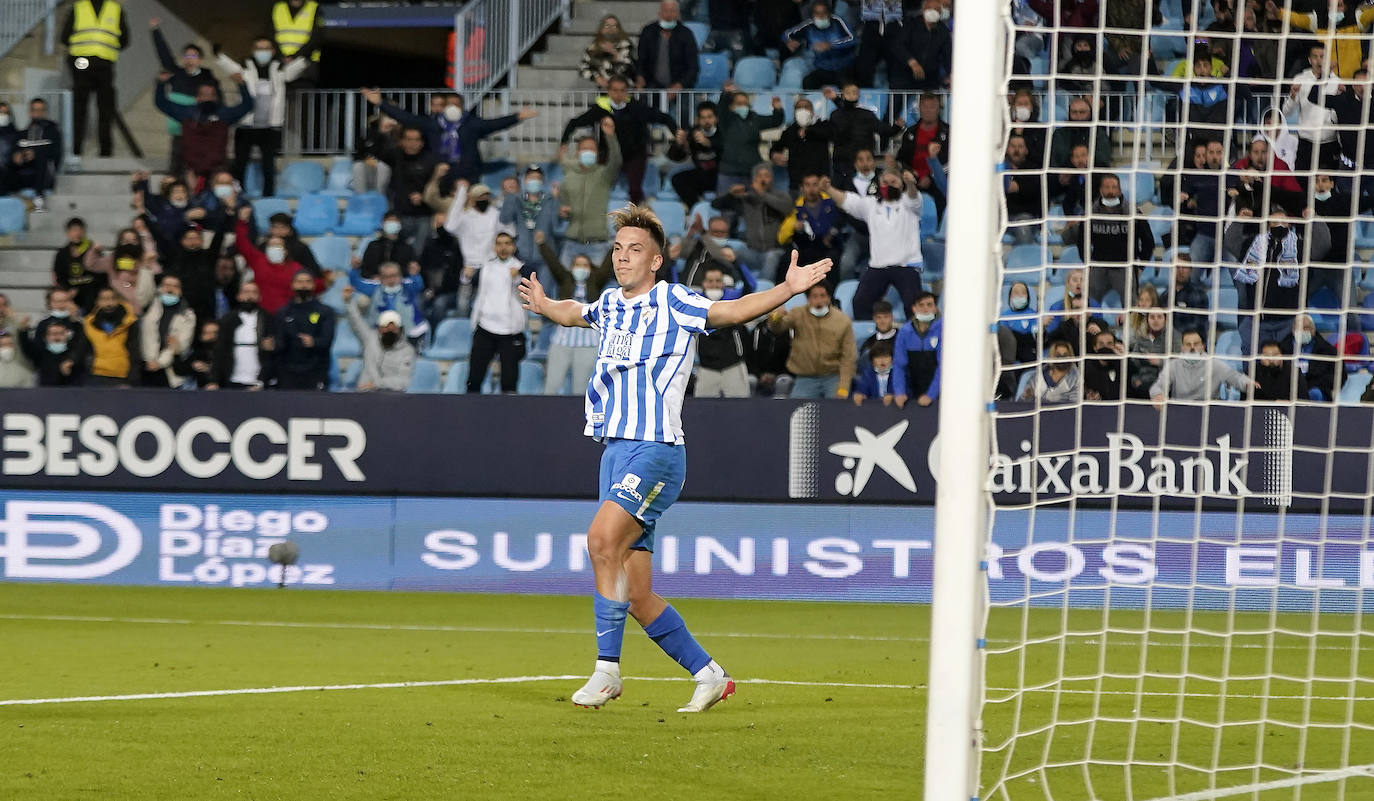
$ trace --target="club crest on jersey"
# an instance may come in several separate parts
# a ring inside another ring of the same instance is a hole
[[[647,327],[652,325],[656,316],[656,309],[651,307],[646,309],[645,309],[641,317],[643,325]]]
[[[637,502],[642,502],[642,495],[636,490],[642,479],[638,476],[632,473],[627,473],[621,480],[613,485],[611,489],[623,498],[627,500],[632,499]]]

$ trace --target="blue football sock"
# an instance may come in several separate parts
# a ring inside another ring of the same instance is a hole
[[[595,627],[599,660],[618,662],[620,658],[629,603],[609,600],[598,593],[594,593],[594,605]]]
[[[690,674],[695,674],[710,663],[711,658],[690,633],[679,613],[669,604],[664,611],[651,623],[645,627],[645,633],[658,644],[663,651],[686,669]]]

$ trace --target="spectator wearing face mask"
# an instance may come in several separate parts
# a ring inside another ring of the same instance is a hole
[[[748,397],[750,393],[749,376],[746,364],[749,354],[750,334],[744,325],[733,325],[719,328],[700,336],[697,343],[699,363],[695,376],[694,397]],[[706,269],[702,282],[702,294],[713,302],[725,298],[725,283],[723,270],[713,266]]]
[[[270,378],[274,345],[273,318],[259,306],[260,294],[258,285],[248,280],[239,285],[234,308],[218,320],[219,333],[211,362],[211,375],[205,389],[244,390],[260,390]]]
[[[577,142],[576,148],[564,148],[561,155],[564,177],[559,197],[560,206],[559,215],[568,222],[560,260],[567,265],[578,254],[586,255],[594,264],[600,262],[610,248],[606,214],[611,190],[619,173],[622,162],[614,122],[606,117],[600,123],[606,154],[604,162],[600,160],[597,141],[587,136]]]
[[[550,282],[553,263],[546,260],[538,243],[540,233],[546,241],[555,239],[558,222],[558,201],[547,189],[543,170],[538,164],[530,164],[525,170],[519,192],[505,196],[500,211],[500,222],[515,233],[518,255],[540,275],[543,282]]]
[[[670,160],[680,162],[690,158],[694,167],[674,174],[671,179],[672,186],[678,196],[689,208],[697,203],[705,193],[715,191],[718,179],[721,143],[721,138],[718,126],[718,110],[714,102],[704,101],[696,106],[696,125],[689,130],[679,129],[667,154]]]
[[[55,252],[52,273],[52,286],[72,291],[77,308],[88,309],[93,305],[97,292],[108,285],[108,279],[105,274],[96,270],[97,263],[103,254],[98,246],[87,237],[84,219],[74,217],[66,223],[66,243]]]
[[[683,267],[675,272],[674,280],[700,292],[707,269],[716,268],[722,270],[727,295],[733,298],[752,290],[756,284],[754,278],[740,262],[738,253],[727,243],[729,238],[729,223],[722,217],[712,217],[707,223],[706,231],[702,232],[699,224],[695,221],[682,240],[669,246],[666,260],[675,263],[681,258]]]
[[[360,302],[360,307],[367,311],[367,321],[369,325],[374,323],[380,314],[394,310],[400,317],[403,333],[419,351],[431,328],[424,314],[423,297],[423,281],[419,274],[419,265],[408,275],[404,274],[400,265],[394,262],[385,262],[380,267],[376,279],[364,279],[355,272],[350,275],[350,288],[355,290],[366,303]]]
[[[466,182],[460,181],[444,227],[457,238],[465,261],[463,280],[470,281],[481,266],[495,258],[495,244],[498,233],[514,234],[512,227],[501,222],[501,209],[493,204],[490,190],[483,183],[469,187]]]
[[[206,234],[197,227],[187,228],[178,244],[163,261],[163,275],[174,275],[180,279],[180,293],[199,319],[213,319],[216,305],[216,265],[219,259],[227,229],[227,221],[221,220],[221,227],[213,232],[208,247],[204,247]]]
[[[148,182],[150,174],[145,171],[136,171],[131,174],[132,204],[135,210],[145,221],[157,241],[159,252],[165,253],[179,241],[184,231],[192,222],[186,218],[190,205],[190,192],[184,181],[168,178],[163,181],[157,194],[152,193]]]
[[[164,274],[159,282],[157,299],[151,304],[139,322],[140,347],[143,360],[141,386],[179,389],[185,377],[174,370],[174,361],[191,349],[196,328],[196,314],[182,297],[182,281],[174,275]]]
[[[895,401],[893,374],[892,370],[894,353],[892,343],[888,341],[883,341],[872,346],[870,363],[860,365],[851,393],[851,398],[855,405],[862,405],[867,401],[879,402],[884,406],[892,405]]]
[[[1303,377],[1308,388],[1308,397],[1314,400],[1330,402],[1338,396],[1345,373],[1341,356],[1333,345],[1316,331],[1315,324],[1309,314],[1299,314],[1295,322],[1293,336],[1295,343],[1294,355],[1297,360],[1296,367]]]
[[[1259,357],[1254,367],[1253,378],[1255,385],[1254,400],[1290,402],[1309,399],[1309,389],[1304,375],[1294,367],[1294,357],[1284,354],[1279,343],[1271,340],[1262,344],[1259,351]]]
[[[1289,226],[1287,218],[1282,209],[1276,206],[1271,211],[1266,230],[1253,238],[1242,265],[1233,270],[1232,277],[1238,292],[1239,321],[1238,326],[1244,354],[1254,353],[1258,343],[1266,341],[1284,341],[1293,329],[1297,313],[1303,301],[1300,284],[1304,267],[1301,260],[1302,242],[1296,230]]]
[[[924,407],[932,405],[938,397],[940,386],[940,344],[942,325],[935,296],[928,292],[920,292],[912,305],[912,320],[899,331],[894,344],[895,402],[899,408],[903,408],[911,397],[915,397],[917,405]]]
[[[54,327],[61,327],[68,333],[61,339],[65,344],[69,344],[71,353],[75,355],[77,361],[83,363],[88,349],[84,337],[81,311],[75,304],[72,291],[58,287],[52,287],[46,293],[47,315],[36,324],[33,331],[33,340],[41,347],[47,340],[47,329]]]
[[[241,74],[236,73],[230,78],[238,87],[241,102],[231,107],[222,102],[216,87],[204,85],[198,86],[194,106],[181,106],[170,101],[167,96],[170,74],[160,73],[154,104],[169,118],[180,123],[182,127],[182,156],[185,168],[201,182],[208,181],[212,173],[226,167],[229,129],[254,109],[254,98]]]
[[[62,132],[56,123],[48,118],[48,105],[41,97],[30,100],[28,125],[22,130],[14,128],[8,105],[0,116],[0,135],[8,146],[0,145],[0,150],[5,150],[0,175],[5,183],[0,188],[0,192],[28,189],[33,191],[32,203],[35,214],[47,211],[45,194],[53,190],[61,164],[63,143]]]
[[[1049,359],[1029,383],[1019,400],[1032,401],[1039,399],[1042,403],[1049,404],[1074,402],[1080,400],[1082,395],[1082,378],[1074,359],[1074,348],[1066,341],[1055,341],[1048,347]]]
[[[997,332],[1000,362],[1003,367],[998,387],[1000,398],[1011,398],[1015,393],[1019,378],[1024,369],[1015,367],[1035,361],[1039,351],[1039,321],[1034,298],[1027,283],[1018,281],[1009,286],[1006,302],[999,315]],[[875,322],[877,313],[875,304]]]
[[[1202,335],[1198,332],[1186,332],[1182,338],[1182,351],[1179,357],[1169,359],[1160,371],[1158,379],[1150,388],[1150,397],[1158,407],[1170,399],[1179,400],[1206,401],[1218,398],[1218,385],[1224,383],[1243,393],[1252,388],[1262,389],[1257,382],[1218,359],[1211,357],[1206,351]]]
[[[431,330],[436,330],[440,322],[452,312],[456,310],[461,318],[470,315],[471,295],[471,286],[462,284],[463,256],[458,241],[444,226],[447,214],[435,214],[434,219],[434,233],[429,239],[420,258],[422,276],[425,288],[424,293]]]
[[[318,263],[309,247],[300,237],[295,228],[292,216],[286,213],[277,213],[270,216],[267,235],[258,239],[260,249],[265,248],[267,237],[278,237],[285,246],[288,260],[297,263],[318,279],[324,278],[324,272]],[[256,221],[249,219],[250,229]]]
[[[274,319],[272,345],[275,385],[277,389],[322,391],[328,389],[332,346],[337,318],[333,310],[316,299],[315,281],[308,271],[298,270],[291,280],[292,295],[289,303],[276,312]]]
[[[897,56],[905,68],[889,73],[890,86],[895,90],[929,90],[948,87],[952,63],[952,36],[950,28],[942,20],[940,0],[924,0],[921,15],[916,19],[910,19],[903,23],[901,37],[897,40],[898,48]]]
[[[357,266],[360,277],[366,280],[375,280],[380,266],[385,263],[392,262],[403,266],[408,270],[419,263],[414,249],[401,238],[402,226],[400,216],[393,210],[388,210],[384,216],[379,236],[368,244]]]
[[[564,130],[562,142],[577,141],[588,136],[595,137],[602,119],[610,118],[614,123],[622,160],[622,168],[631,202],[638,204],[644,201],[642,185],[647,165],[652,128],[656,126],[666,127],[672,135],[676,135],[679,126],[674,118],[650,106],[642,100],[629,96],[629,81],[621,76],[609,79],[606,96],[597,98],[591,108],[570,120]]]
[[[259,36],[253,42],[251,57],[239,65],[222,53],[218,62],[226,74],[241,74],[253,97],[253,111],[235,131],[233,174],[238,181],[243,182],[253,149],[258,149],[263,179],[263,196],[275,197],[276,179],[276,159],[281,149],[286,106],[287,85],[301,77],[313,62],[307,59],[295,59],[285,64],[271,37]]]
[[[1085,224],[1072,224],[1065,233],[1065,241],[1073,239],[1089,264],[1089,294],[1099,302],[1113,289],[1123,301],[1137,287],[1140,265],[1152,260],[1156,242],[1147,220],[1137,218],[1124,201],[1119,180],[1115,174],[1104,174],[1098,181],[1098,197]]]
[[[182,58],[178,64],[160,28],[160,18],[154,17],[148,21],[155,49],[162,70],[169,75],[167,97],[169,102],[186,107],[194,106],[200,85],[211,86],[218,94],[219,84],[214,72],[203,67],[203,50],[195,43],[187,43],[182,49]],[[185,170],[182,159],[182,131],[180,123],[175,120],[168,120],[167,128],[171,141],[169,174],[180,175]],[[230,69],[224,74],[234,74],[238,69]]]
[[[1306,296],[1309,301],[1316,292],[1325,286],[1343,306],[1354,305],[1354,298],[1347,296],[1350,279],[1350,266],[1355,259],[1351,249],[1351,224],[1349,220],[1357,214],[1352,197],[1340,189],[1330,173],[1317,173],[1313,180],[1313,218],[1322,220],[1329,234],[1330,245],[1324,254],[1312,251],[1310,260],[1314,266],[1309,267]]]
[[[762,131],[782,127],[784,120],[781,100],[777,97],[772,98],[772,113],[766,117],[753,112],[748,94],[737,90],[733,81],[727,81],[718,100],[718,108],[724,110],[719,120],[722,155],[716,190],[719,195],[732,191],[733,187],[747,185],[750,181],[749,177],[759,161],[759,149]]]
[[[785,31],[782,36],[782,42],[789,52],[802,55],[812,68],[803,78],[802,89],[815,90],[827,85],[836,85],[848,78],[855,59],[858,41],[842,18],[834,16],[829,4],[825,2],[811,3],[811,15],[809,19]]]
[[[231,226],[234,211],[237,207],[238,191],[234,176],[229,170],[217,170],[202,191],[192,196],[190,200],[190,209],[187,213],[187,218],[207,229],[214,230],[222,220],[229,218]]]
[[[778,235],[782,224],[794,211],[793,201],[785,193],[774,189],[772,169],[768,164],[759,164],[753,168],[753,176],[748,186],[734,184],[728,193],[711,202],[713,207],[734,215],[742,222],[746,249],[731,260],[748,267],[753,274],[768,280],[774,280],[785,253],[779,245]],[[747,277],[746,282],[753,284]]]
[[[555,329],[545,364],[545,395],[561,395],[564,382],[570,378],[572,394],[580,394],[589,382],[594,369],[600,342],[598,331],[589,328],[560,326]],[[583,303],[594,302],[614,279],[613,263],[609,253],[598,265],[593,265],[586,255],[578,254],[567,268],[559,261],[558,255],[551,244],[552,238],[536,229],[535,238],[545,263],[551,271],[556,284],[556,297],[561,300],[573,299]]]
[[[1111,330],[1101,330],[1095,336],[1091,346],[1091,355],[1085,358],[1083,373],[1085,399],[1093,401],[1120,401],[1126,397],[1126,388],[1128,376],[1124,358],[1124,346]]]
[[[696,86],[699,71],[698,48],[694,34],[680,23],[680,8],[676,0],[661,0],[657,19],[642,28],[638,43],[638,77],[636,81],[637,88],[668,89],[670,97],[683,88]]]
[[[806,291],[807,304],[790,310],[778,309],[768,316],[768,328],[776,334],[792,331],[793,339],[786,365],[788,373],[794,377],[790,398],[844,398],[848,396],[857,361],[851,319],[832,305],[832,297],[825,284],[819,284]]]
[[[1177,330],[1169,331],[1169,317],[1161,310],[1152,310],[1144,314],[1129,333],[1129,350],[1132,356],[1128,364],[1128,395],[1133,398],[1143,399],[1148,398],[1150,389],[1157,381],[1168,354],[1181,352],[1181,335]]]
[[[84,348],[84,336],[77,340],[73,330],[64,325],[52,325],[35,331],[34,338],[22,341],[26,354],[34,367],[38,386],[79,386],[84,384],[88,372],[87,352]]]
[[[90,347],[91,359],[90,375],[86,383],[93,386],[127,386],[138,375],[140,344],[133,330],[139,319],[135,311],[121,300],[113,288],[105,287],[98,293],[93,311],[85,317],[83,324],[84,336]]]
[[[880,179],[880,198],[872,198],[834,188],[828,180],[822,180],[821,189],[829,194],[847,214],[865,223],[869,230],[869,267],[861,276],[853,301],[855,320],[871,320],[873,303],[884,296],[889,286],[895,286],[904,303],[911,305],[922,291],[921,271],[923,266],[920,231],[922,199],[914,177],[908,170],[899,177],[896,173],[884,173]],[[900,350],[897,355],[897,363],[902,362]]]
[[[31,363],[21,348],[15,333],[11,329],[0,328],[0,389],[32,388],[37,382],[37,376]]]
[[[255,280],[261,292],[261,306],[266,313],[275,314],[292,301],[295,290],[294,285],[296,276],[303,271],[309,274],[300,264],[289,259],[284,240],[278,236],[269,236],[264,249],[260,250],[254,245],[247,228],[248,220],[252,214],[251,207],[244,206],[240,211],[239,221],[236,228],[235,248],[253,271]]]
[[[501,391],[509,394],[517,392],[520,364],[526,353],[527,317],[517,291],[520,279],[533,274],[515,255],[514,239],[509,233],[501,232],[495,236],[494,257],[481,265],[474,275],[475,292],[472,313],[473,342],[469,361],[468,394],[480,393],[493,357],[499,355],[501,364]]]
[[[805,98],[799,98],[794,107],[794,122],[784,129],[775,147],[784,149],[787,154],[787,164],[790,186],[800,190],[806,175],[827,176],[831,174],[831,159],[830,154],[832,130],[829,122],[816,119],[811,102]]]
[[[357,386],[359,392],[380,391],[404,392],[410,385],[417,356],[417,348],[404,336],[401,314],[394,310],[387,310],[375,315],[375,322],[370,323],[361,310],[371,304],[365,294],[355,294],[352,287],[344,287],[345,312],[348,322],[362,346],[362,367]]]
[[[365,99],[378,106],[383,113],[396,120],[403,126],[419,131],[424,138],[429,152],[437,161],[448,164],[454,179],[476,183],[481,180],[483,165],[480,146],[482,140],[536,116],[539,112],[522,107],[517,113],[490,119],[483,118],[474,112],[466,111],[462,97],[457,94],[444,94],[442,110],[427,116],[419,116],[383,100],[378,89],[363,89],[362,94]]]
[[[183,388],[207,389],[214,376],[213,360],[220,328],[216,319],[202,322],[190,348],[174,360],[173,368],[178,374],[185,376]]]

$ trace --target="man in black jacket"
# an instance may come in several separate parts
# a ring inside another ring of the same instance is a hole
[[[642,184],[646,169],[651,139],[651,125],[666,126],[675,136],[679,127],[672,117],[649,106],[639,99],[630,97],[628,80],[619,76],[609,79],[606,98],[599,98],[586,112],[573,118],[565,127],[562,140],[565,144],[574,143],[588,137],[597,138],[600,131],[601,120],[608,117],[614,121],[616,138],[620,148],[623,162],[622,171],[626,178],[631,202],[638,204],[645,202]]]
[[[260,292],[255,282],[245,282],[239,286],[235,307],[219,319],[219,335],[215,343],[210,382],[206,389],[229,389],[258,390],[269,382],[272,374],[273,340],[273,319],[259,308]]]
[[[12,146],[6,158],[8,192],[28,188],[35,192],[33,203],[35,212],[46,212],[46,193],[53,189],[61,161],[63,142],[61,132],[56,123],[47,118],[48,105],[42,98],[34,98],[29,104],[29,125],[22,130],[13,129]]]
[[[331,360],[331,350],[337,317],[332,309],[315,299],[314,279],[307,270],[301,270],[294,277],[292,283],[294,297],[291,303],[281,309],[275,317],[272,352],[275,367],[276,388],[323,391],[328,389]]]
[[[860,89],[857,83],[848,80],[842,88],[842,93],[838,96],[828,87],[823,94],[838,106],[828,119],[834,144],[832,156],[834,171],[834,184],[842,186],[853,173],[853,162],[859,151],[865,149],[875,152],[881,152],[886,139],[901,132],[901,126],[881,121],[872,110],[858,106]],[[884,142],[878,142],[880,136]]]
[[[97,292],[108,284],[108,274],[90,269],[89,260],[98,254],[91,253],[99,247],[87,237],[84,219],[73,217],[66,224],[66,243],[54,253],[52,273],[53,286],[70,290],[77,307],[84,312],[92,309]]]
[[[205,233],[197,226],[188,227],[183,233],[178,247],[171,251],[163,261],[163,274],[176,276],[181,279],[183,297],[196,315],[197,320],[215,320],[215,295],[219,288],[217,277],[217,265],[228,225],[227,218],[221,218],[219,229],[214,231],[208,248],[203,247]]]
[[[1132,303],[1140,265],[1151,260],[1156,241],[1147,221],[1135,219],[1129,212],[1116,174],[1104,174],[1098,182],[1098,200],[1094,203],[1087,223],[1088,237],[1084,243],[1084,225],[1075,225],[1071,236],[1075,238],[1080,252],[1090,265],[1089,295],[1100,303],[1108,290],[1114,289],[1123,303]]]
[[[463,257],[459,241],[445,227],[445,214],[435,214],[433,235],[428,241],[420,258],[421,272],[425,287],[426,316],[429,322],[431,331],[437,331],[440,322],[452,311],[457,309],[461,316],[467,316],[471,301],[471,284],[463,285],[459,276],[463,266]],[[466,293],[465,298],[459,293]]]
[[[679,129],[668,152],[668,159],[681,162],[690,156],[694,168],[672,175],[671,183],[679,198],[689,207],[695,205],[705,193],[716,189],[720,159],[721,136],[717,123],[718,108],[713,101],[704,101],[696,107],[696,124],[690,131]]]
[[[699,69],[698,49],[694,34],[679,22],[680,10],[677,0],[661,0],[658,19],[642,29],[638,45],[638,77],[636,82],[637,88],[668,89],[672,97],[678,89],[696,87]]]
[[[829,122],[816,119],[812,102],[803,97],[797,100],[794,106],[794,122],[786,127],[772,150],[786,152],[789,186],[795,195],[800,189],[806,175],[831,175],[830,145],[833,132]]]
[[[483,171],[483,162],[480,150],[481,140],[538,115],[536,110],[522,108],[517,113],[488,119],[464,109],[464,99],[458,94],[444,95],[441,110],[426,116],[416,115],[383,100],[378,89],[365,89],[362,93],[365,98],[408,129],[415,129],[421,133],[430,155],[437,160],[450,165],[450,171],[445,183],[445,190],[458,180],[465,180],[473,184],[480,182]]]
[[[402,238],[410,244],[423,250],[423,245],[428,236],[427,230],[433,211],[423,202],[424,189],[434,171],[437,161],[435,157],[424,150],[424,136],[420,129],[408,126],[402,131],[399,148],[391,164],[392,172],[389,190],[390,207],[396,211],[402,224],[403,231]]]
[[[698,340],[699,365],[696,375],[694,397],[748,397],[750,393],[746,362],[749,356],[750,334],[745,326],[735,325],[715,329],[712,333],[701,335]],[[711,301],[720,300],[724,295],[724,273],[719,267],[713,266],[706,269],[702,283],[703,293]]]
[[[402,227],[400,216],[393,210],[388,210],[383,218],[380,236],[368,244],[358,265],[362,279],[376,279],[381,263],[392,262],[401,265],[407,272],[412,264],[418,263],[415,250],[400,238]]]

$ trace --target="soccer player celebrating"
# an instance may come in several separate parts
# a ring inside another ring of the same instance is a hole
[[[679,613],[651,588],[655,522],[679,496],[685,477],[685,451],[680,415],[695,348],[694,336],[718,327],[741,324],[767,314],[820,281],[831,268],[831,259],[799,266],[795,250],[784,281],[771,289],[728,301],[711,301],[679,284],[670,284],[656,278],[664,263],[665,237],[662,225],[649,208],[630,205],[610,215],[617,232],[612,250],[613,268],[620,287],[607,289],[594,303],[548,300],[538,280],[522,278],[520,292],[525,308],[561,325],[597,328],[601,333],[597,366],[587,389],[585,434],[605,443],[600,469],[600,506],[588,530],[587,542],[596,582],[593,606],[598,654],[593,675],[571,698],[575,705],[598,708],[621,695],[620,657],[627,614],[633,616],[656,643],[694,677],[698,685],[689,703],[678,712],[703,712],[735,692],[734,681],[692,637]]]

